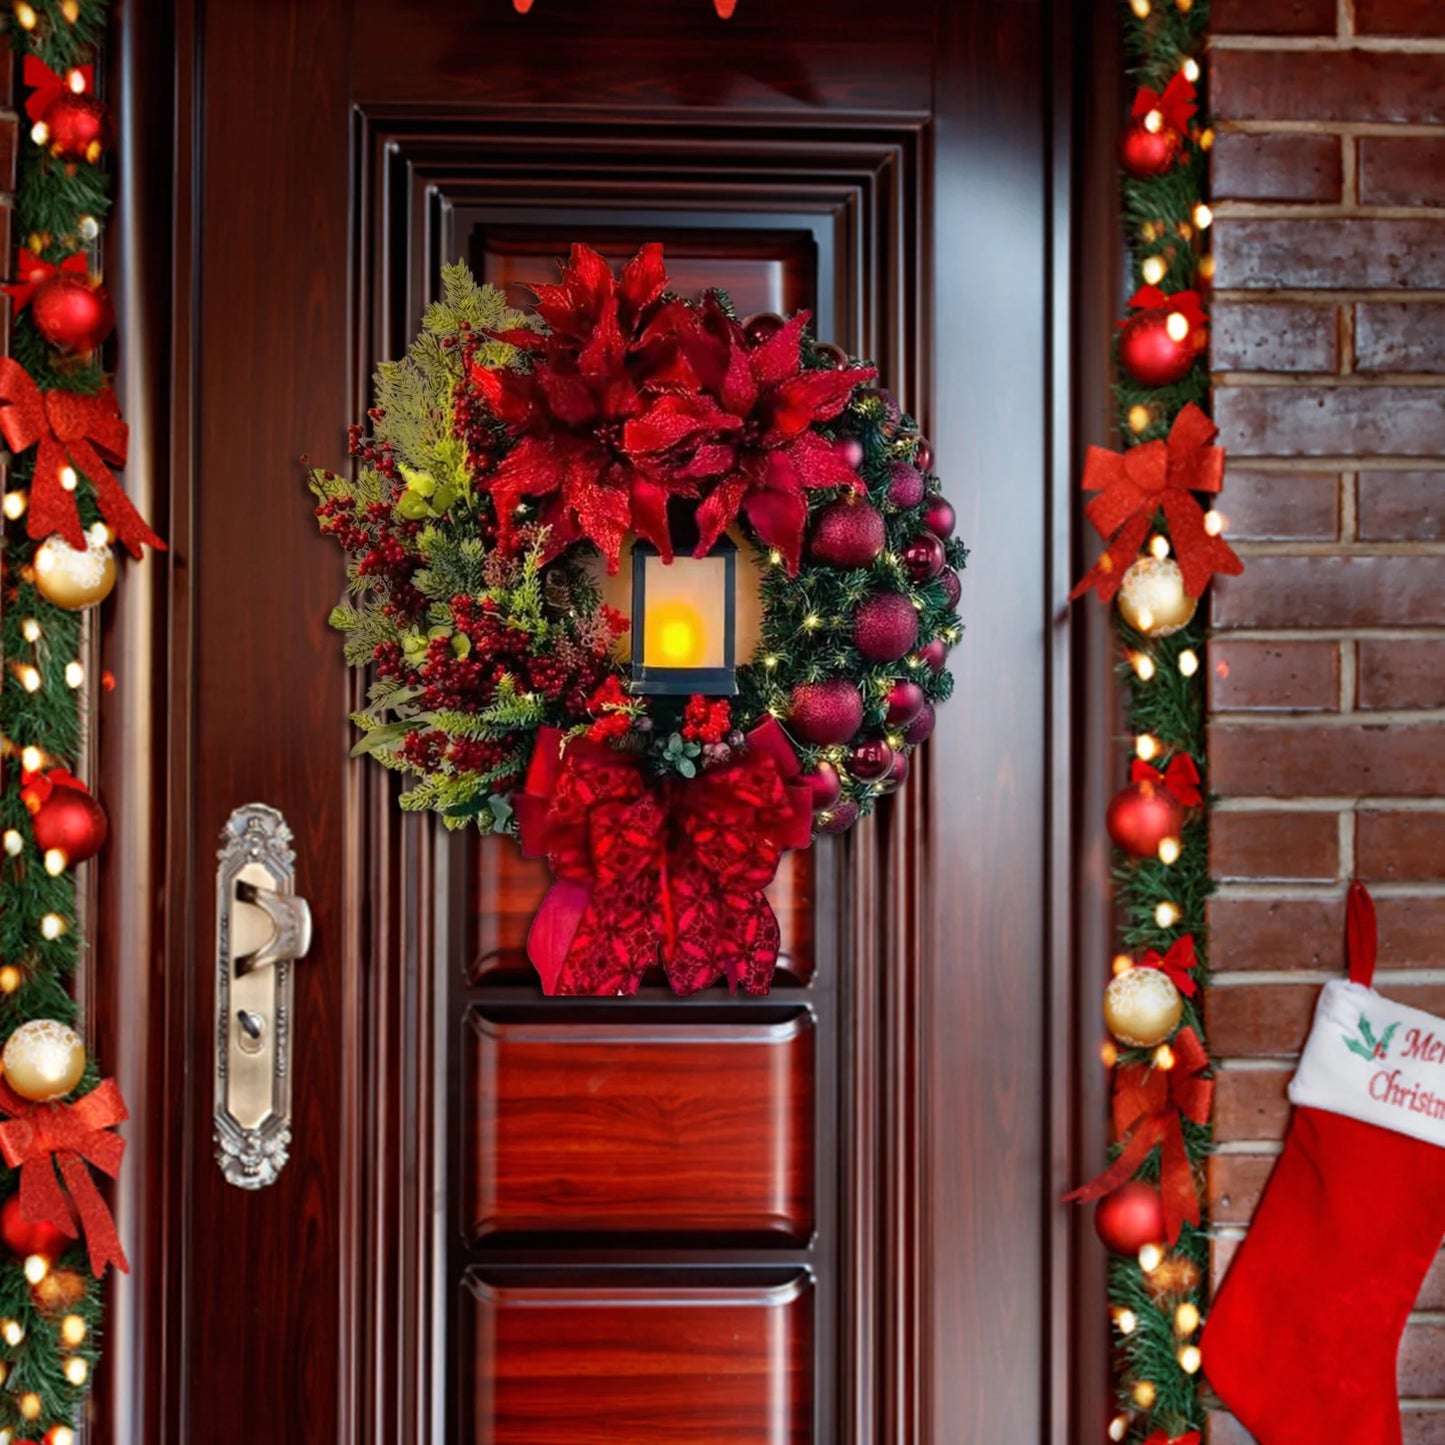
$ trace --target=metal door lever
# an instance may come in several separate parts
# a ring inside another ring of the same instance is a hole
[[[309,951],[312,926],[309,906],[305,900],[290,894],[284,894],[239,877],[235,884],[235,900],[259,907],[268,915],[274,926],[272,935],[264,945],[234,960],[235,976],[240,978],[260,968],[304,956]]]

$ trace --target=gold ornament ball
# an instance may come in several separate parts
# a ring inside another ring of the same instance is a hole
[[[1161,970],[1150,968],[1133,968],[1115,977],[1105,991],[1103,1012],[1106,1026],[1119,1042],[1133,1047],[1153,1048],[1171,1036],[1182,1018],[1183,1000],[1176,986]]]
[[[1122,580],[1117,600],[1121,615],[1136,631],[1151,638],[1161,638],[1171,635],[1187,625],[1194,615],[1198,602],[1185,591],[1181,569],[1173,558],[1139,557],[1128,569]]]
[[[16,1093],[33,1102],[45,1102],[65,1096],[80,1082],[86,1063],[84,1044],[77,1033],[59,1022],[41,1019],[24,1023],[11,1034],[0,1057],[5,1079]]]
[[[102,602],[113,589],[116,578],[116,567],[104,524],[96,524],[86,534],[87,547],[80,550],[73,548],[58,534],[48,538],[37,548],[34,558],[34,570],[37,589],[52,603],[67,610],[79,610]]]

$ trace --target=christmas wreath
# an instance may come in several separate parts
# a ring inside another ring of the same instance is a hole
[[[348,599],[332,613],[350,664],[374,671],[355,749],[414,779],[401,806],[438,812],[446,825],[516,835],[529,855],[546,856],[557,879],[532,927],[528,948],[548,993],[631,993],[659,959],[678,993],[727,979],[732,988],[766,993],[777,956],[778,925],[763,895],[784,851],[850,826],[901,783],[952,684],[945,657],[961,634],[954,512],[940,494],[929,444],[869,367],[807,334],[808,315],[738,317],[721,291],[690,301],[669,293],[661,246],[648,244],[615,275],[602,256],[582,245],[523,313],[459,265],[443,268],[443,291],[405,359],[379,367],[369,427],[350,428],[355,475],[312,471],[320,526],[350,554]]]

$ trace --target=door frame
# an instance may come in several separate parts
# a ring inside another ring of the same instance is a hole
[[[1107,146],[1120,89],[1114,20],[1089,0],[944,1],[935,114],[919,138],[956,194],[916,259],[933,312],[966,318],[983,347],[940,336],[920,362],[937,451],[970,461],[961,532],[976,551],[964,579],[967,637],[958,655],[960,697],[895,805],[840,851],[856,967],[875,981],[852,1079],[858,1159],[851,1170],[854,1398],[847,1408],[848,1445],[1034,1438],[1063,1445],[1108,1405],[1103,1264],[1084,1219],[1052,1203],[1104,1147],[1104,1079],[1095,1064],[1094,1004],[1108,964],[1108,858],[1083,821],[1100,816],[1116,767],[1108,635],[1094,608],[1076,619],[1061,605],[1079,565],[1078,463],[1084,444],[1108,436],[1107,359],[1117,281],[1113,165]],[[106,247],[119,320],[118,390],[132,429],[126,488],[174,548],[134,573],[103,618],[103,655],[125,685],[98,699],[98,772],[115,839],[92,885],[97,947],[80,985],[96,1043],[131,1103],[130,1154],[114,1198],[135,1271],[111,1286],[105,1363],[97,1375],[95,1445],[181,1442],[192,1409],[184,1261],[191,1171],[215,1167],[192,1146],[210,1094],[187,1077],[193,997],[211,981],[193,919],[210,879],[190,876],[197,828],[184,781],[197,766],[184,683],[196,648],[188,542],[201,479],[196,473],[198,236],[206,187],[198,145],[202,0],[117,9],[107,70],[117,118],[117,209]],[[446,1137],[424,1141],[413,1177],[385,1169],[381,1083],[354,1073],[345,1090],[350,1149],[340,1223],[352,1269],[339,1283],[341,1445],[427,1440],[443,1373],[426,1356],[441,1306],[429,1191]],[[411,918],[405,881],[440,868],[426,827],[396,815],[376,769],[355,768],[347,810],[401,859],[363,937],[357,909],[342,951],[370,958],[376,991],[350,970],[339,1008],[364,1038],[443,1026],[430,962],[446,944],[446,910]],[[444,1083],[422,1046],[394,1106],[420,1107]],[[986,481],[1022,470],[1038,487],[1004,514]],[[1034,917],[1001,907],[998,882],[1027,875]],[[1035,611],[1000,609],[1022,569]],[[1042,286],[1017,268],[1035,254]],[[400,1401],[384,1381],[416,1381]],[[398,1246],[403,1267],[375,1267]],[[992,204],[957,204],[966,189]]]

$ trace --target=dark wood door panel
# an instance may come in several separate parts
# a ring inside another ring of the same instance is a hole
[[[641,1275],[593,1285],[571,1278],[513,1276],[504,1282],[473,1271],[463,1282],[465,1398],[462,1440],[468,1445],[794,1445],[813,1441],[813,1297],[807,1276],[645,1284]]]
[[[468,1086],[463,1107],[470,1115],[466,1222],[477,1242],[515,1234],[687,1235],[712,1245],[748,1237],[807,1243],[814,1220],[814,1029],[811,1014],[799,1008],[773,1020],[753,1009],[729,1022],[650,1023],[614,1014],[612,1023],[568,1022],[564,1004],[525,1019],[472,1012],[467,1043]]]

